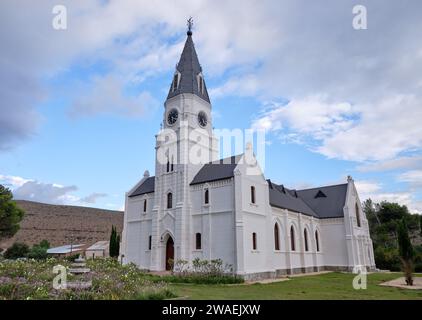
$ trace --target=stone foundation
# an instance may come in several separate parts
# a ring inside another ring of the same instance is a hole
[[[253,273],[244,274],[239,276],[243,278],[246,281],[254,281],[279,278],[285,276],[298,274],[302,274],[318,272],[323,271],[348,272],[352,272],[354,267],[342,266],[312,266],[310,267],[301,268],[285,269],[280,269],[273,271]],[[373,268],[367,267],[369,272]]]

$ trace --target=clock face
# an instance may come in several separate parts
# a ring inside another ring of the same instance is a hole
[[[176,109],[172,109],[172,111],[171,109],[167,116],[167,121],[169,125],[173,125],[177,120],[178,116],[178,111]]]
[[[205,112],[201,111],[200,113],[199,111],[198,118],[198,122],[201,127],[205,127],[207,124],[207,116]]]

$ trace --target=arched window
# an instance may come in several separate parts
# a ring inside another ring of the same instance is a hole
[[[291,251],[295,251],[295,233],[294,228],[292,225],[290,229],[291,247]]]
[[[359,207],[357,203],[355,205],[356,219],[358,228],[359,227],[361,227],[361,223],[360,216]]]
[[[209,204],[209,191],[210,190],[206,189],[204,195],[204,202],[205,204]]]
[[[316,247],[316,251],[318,252],[320,251],[319,240],[319,236],[318,231],[315,231],[315,235]]]
[[[167,159],[166,172],[168,173],[170,170],[170,162],[168,158]]]
[[[253,249],[253,250],[257,250],[257,236],[255,232],[253,233],[252,233]]]
[[[202,248],[201,237],[201,233],[196,233],[196,250],[200,250]]]
[[[280,242],[279,238],[280,240],[279,233],[279,228],[277,223],[275,223],[274,228],[274,236],[275,250],[280,250]]]
[[[148,250],[151,250],[152,246],[152,237],[150,234],[149,239],[148,246]]]
[[[173,204],[172,198],[172,194],[171,192],[167,194],[167,208],[170,209],[172,208],[172,202]]]
[[[308,240],[308,234],[306,229],[304,229],[304,237],[305,251],[309,251]]]
[[[255,196],[255,187],[253,186],[251,186],[251,203],[255,204],[255,199],[256,201]]]
[[[143,212],[146,212],[147,210],[147,199],[144,199],[143,210]]]

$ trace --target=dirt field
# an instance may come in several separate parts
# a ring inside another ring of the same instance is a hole
[[[21,227],[17,234],[12,238],[4,240],[0,242],[0,248],[7,248],[16,241],[26,243],[30,245],[37,243],[44,239],[48,240],[51,246],[56,246],[73,243],[84,244],[92,244],[100,240],[108,240],[110,235],[112,225],[116,226],[119,233],[121,233],[123,224],[123,212],[83,207],[59,205],[52,205],[26,201],[17,201],[18,205],[25,211],[25,215],[20,225]]]

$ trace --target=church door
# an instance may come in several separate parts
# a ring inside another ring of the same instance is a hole
[[[174,242],[172,238],[172,237],[169,236],[169,237],[166,244],[166,270],[172,270],[173,265],[174,263]],[[170,261],[171,260],[173,261]]]

